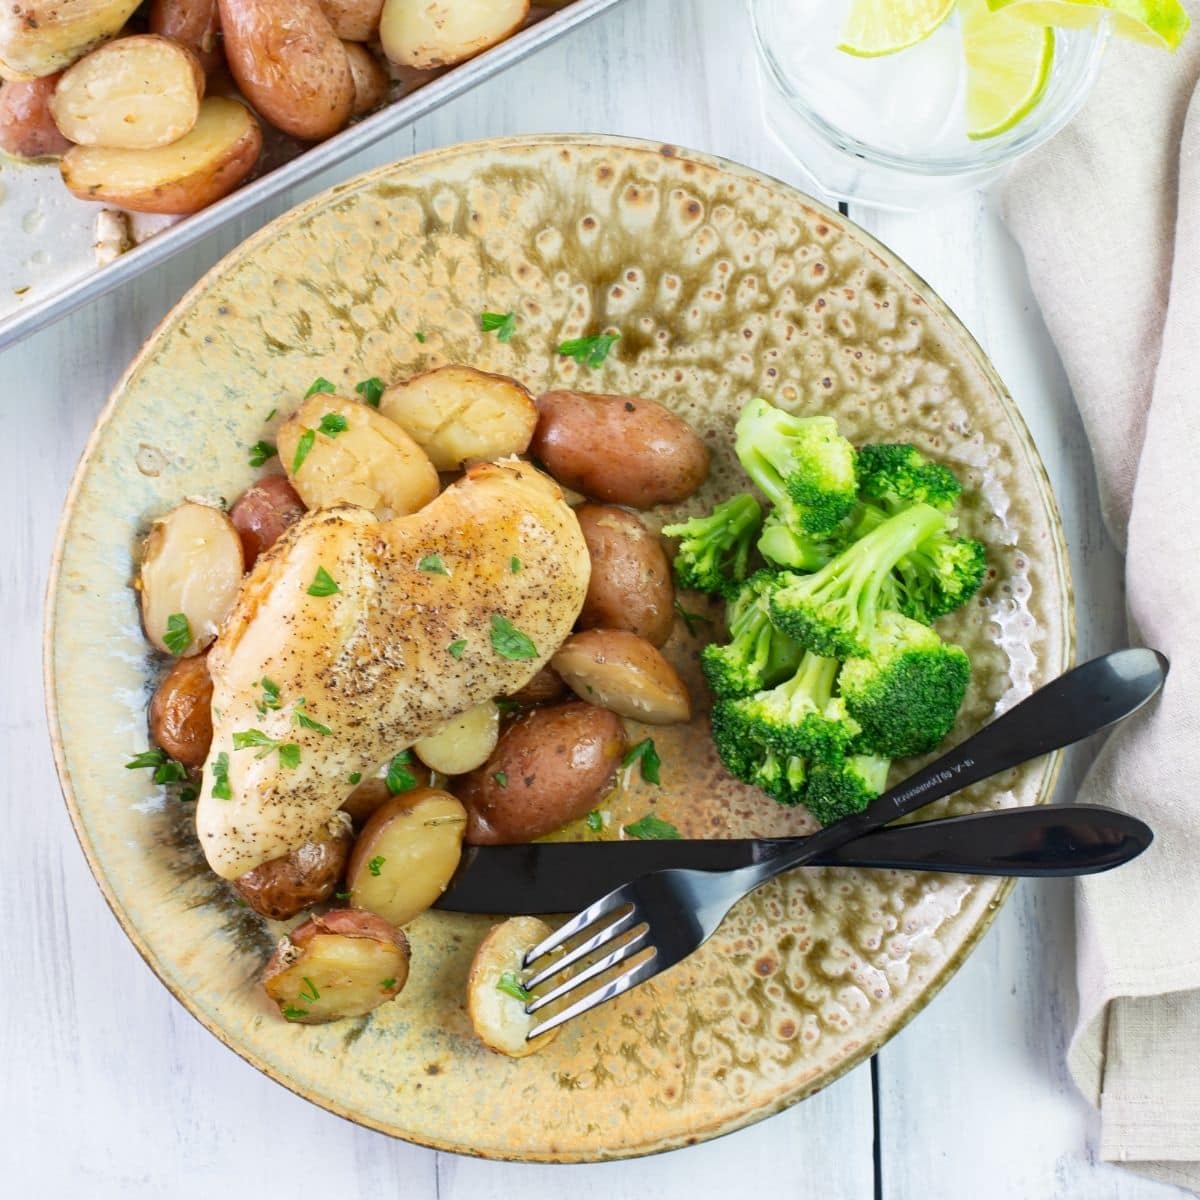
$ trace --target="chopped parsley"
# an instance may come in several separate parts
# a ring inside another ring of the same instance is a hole
[[[620,333],[615,333],[572,339],[562,342],[556,350],[559,355],[572,358],[578,363],[594,369],[600,367],[607,358],[612,347],[620,337]]]
[[[356,785],[360,783],[362,779],[362,773],[357,771],[349,774],[348,780],[352,785]]]
[[[674,606],[676,612],[684,622],[689,634],[695,637],[697,624],[711,624],[710,619],[702,614],[685,610],[677,599]]]
[[[173,655],[180,656],[186,651],[193,641],[193,637],[189,621],[186,615],[182,613],[169,614],[163,637],[163,643]]]
[[[306,591],[308,595],[316,597],[327,597],[340,592],[340,587],[323,566],[319,566],[312,582]]]
[[[370,874],[374,877],[379,877],[381,874],[381,870],[386,861],[386,857],[377,855],[368,861],[368,869]]]
[[[334,898],[342,900],[349,900],[352,896],[352,891],[346,891],[344,892],[334,892]]]
[[[299,994],[299,998],[310,1003],[319,1000],[320,994],[316,986],[309,977],[302,977],[307,990],[302,989]]]
[[[494,703],[501,713],[509,713],[517,711],[521,708],[520,702],[510,697],[503,697],[494,699]]]
[[[220,752],[214,761],[212,769],[213,777],[213,785],[211,791],[213,798],[225,800],[230,800],[232,796],[231,788],[228,778],[229,758],[227,752]]]
[[[267,677],[263,677],[259,682],[263,692],[263,698],[256,706],[261,716],[269,709],[278,709],[280,705],[280,697],[279,686]]]
[[[417,786],[417,777],[407,768],[412,761],[411,754],[407,749],[396,754],[390,761],[385,782],[390,794],[396,795],[409,790]],[[372,874],[379,874],[376,870]]]
[[[300,469],[312,448],[315,442],[316,435],[315,431],[306,427],[299,438],[293,459],[292,468],[292,474],[295,475]]]
[[[502,313],[483,311],[480,317],[481,329],[485,332],[496,332],[498,340],[503,343],[509,342],[514,334],[516,327],[516,314],[512,311]]]
[[[425,333],[421,331],[417,331],[414,335],[417,341],[421,344],[425,344],[427,340],[427,337]]]
[[[652,739],[644,739],[629,750],[622,759],[622,767],[628,767],[640,762],[640,769],[642,780],[657,785],[661,783],[659,772],[661,762]]]
[[[512,971],[506,971],[501,974],[496,984],[496,989],[526,1003],[531,999],[531,993],[521,982],[516,973]]]
[[[434,553],[423,557],[418,564],[418,571],[443,575],[449,575],[443,560],[439,554]]]
[[[152,748],[135,755],[124,767],[129,770],[140,769],[153,769],[153,783],[163,785],[185,782],[188,777],[187,769],[179,762],[171,758],[160,748]]]
[[[508,777],[506,772],[502,771],[498,771],[493,774],[492,778],[500,788],[507,788],[508,784]]]
[[[396,977],[389,977],[381,981],[380,986],[382,990],[390,990],[394,988],[396,983]]]
[[[601,832],[603,828],[603,817],[599,810],[591,810],[586,817],[586,826],[593,832]]]
[[[385,386],[382,380],[377,377],[371,377],[356,384],[354,389],[356,393],[362,396],[366,404],[378,409]]]
[[[266,422],[270,422],[278,413],[278,408],[276,407],[271,410],[267,415],[265,419]]]
[[[233,733],[233,747],[235,751],[258,747],[260,751],[255,757],[260,760],[274,751],[278,752],[280,764],[290,770],[298,767],[300,759],[300,747],[293,743],[282,743],[257,728]]]
[[[198,792],[196,788],[190,786],[181,789],[178,796],[179,803],[190,803],[195,801],[198,797]]]
[[[296,702],[293,712],[293,721],[303,728],[310,729],[323,735],[329,735],[333,732],[329,727],[315,720],[303,711],[305,701],[302,696]]]
[[[674,825],[652,814],[647,814],[634,823],[624,826],[624,832],[632,837],[644,840],[681,840],[681,834]]]
[[[539,655],[536,646],[528,636],[519,630],[505,617],[494,612],[491,617],[491,645],[498,655],[509,660],[529,660],[534,659]]]
[[[348,428],[348,420],[344,415],[332,412],[327,412],[322,417],[317,428],[319,432],[331,438],[335,437]]]
[[[519,573],[521,570],[523,565],[521,559],[514,555],[510,560],[510,569],[512,573]]]
[[[277,449],[273,444],[261,439],[250,448],[249,457],[249,465],[253,467],[260,467],[277,454]]]
[[[278,746],[278,752],[280,765],[288,769],[296,769],[300,761],[300,746],[294,743],[283,743]]]
[[[309,1015],[308,1010],[289,1005],[284,1005],[281,1010],[282,1015],[288,1020],[293,1021],[305,1016]]]
[[[464,639],[457,639],[449,644],[447,648],[451,656],[457,660],[461,659],[468,642]]]
[[[305,399],[320,393],[335,393],[335,385],[325,378],[319,376],[312,384],[305,394]]]

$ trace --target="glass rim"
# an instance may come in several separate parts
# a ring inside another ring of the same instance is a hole
[[[918,156],[889,151],[853,136],[838,128],[795,93],[777,59],[765,43],[758,17],[759,0],[751,0],[749,7],[753,39],[760,60],[770,76],[770,83],[779,90],[792,108],[826,140],[842,151],[876,165],[915,174],[949,177],[982,173],[998,168],[1034,149],[1061,131],[1078,112],[1096,82],[1103,54],[1110,32],[1107,16],[1103,15],[1093,26],[1070,30],[1071,34],[1088,35],[1091,41],[1083,67],[1067,94],[1048,119],[1031,125],[1023,135],[1003,144],[988,145],[984,139],[971,143],[980,150],[972,155]],[[1035,108],[1016,128],[1038,112]]]

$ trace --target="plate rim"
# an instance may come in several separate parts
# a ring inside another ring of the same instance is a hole
[[[389,162],[333,185],[269,221],[220,258],[164,314],[123,371],[100,410],[74,470],[56,530],[44,600],[42,647],[42,677],[46,718],[58,781],[76,839],[92,876],[124,934],[157,979],[183,1008],[221,1043],[268,1078],[306,1100],[354,1124],[432,1150],[503,1162],[576,1164],[636,1159],[710,1141],[754,1124],[798,1104],[837,1081],[897,1036],[942,990],[982,940],[1013,891],[1015,878],[1000,881],[993,899],[954,952],[886,1033],[869,1038],[835,1066],[785,1096],[723,1121],[715,1121],[655,1145],[636,1146],[602,1154],[550,1150],[505,1154],[470,1148],[401,1130],[307,1088],[270,1066],[247,1045],[238,1044],[159,969],[157,956],[117,901],[86,830],[72,782],[59,717],[55,654],[60,574],[85,475],[128,384],[165,333],[220,276],[286,225],[301,221],[341,195],[402,169],[418,173],[443,159],[541,147],[575,147],[626,150],[690,162],[787,195],[839,226],[846,226],[864,247],[907,281],[940,319],[955,329],[1005,411],[1031,471],[1048,525],[1061,588],[1056,607],[1062,618],[1060,674],[1074,663],[1078,646],[1073,577],[1062,516],[1046,468],[1023,415],[980,342],[934,288],[901,257],[852,219],[791,184],[731,159],[653,139],[589,133],[542,133],[498,136],[439,147]],[[1062,751],[1048,755],[1035,804],[1051,803],[1062,765]]]

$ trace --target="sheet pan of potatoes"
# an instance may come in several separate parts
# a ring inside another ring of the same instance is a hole
[[[101,291],[94,276],[146,240],[155,250],[138,257],[148,267],[213,226],[177,220],[223,201],[224,217],[327,167],[499,70],[488,52],[518,34],[526,54],[619,0],[244,0],[30,0],[21,6],[0,5],[0,150],[7,185],[0,199],[0,225],[14,234],[0,240],[0,277],[14,283],[0,291],[0,347]],[[233,193],[256,181],[253,198],[241,206]]]
[[[641,398],[560,390],[534,397],[518,380],[451,363],[402,381],[368,380],[350,397],[319,379],[277,428],[274,445],[262,441],[252,449],[263,474],[226,508],[186,498],[151,524],[141,549],[137,585],[147,639],[170,660],[147,711],[151,749],[129,766],[154,766],[156,782],[195,789],[213,734],[207,653],[238,596],[246,572],[306,510],[353,504],[386,518],[418,512],[461,472],[480,462],[525,456],[558,483],[576,515],[590,561],[590,581],[574,627],[545,666],[518,690],[457,713],[433,734],[396,751],[371,777],[351,776],[346,803],[319,835],[232,882],[238,900],[269,921],[285,923],[263,982],[282,1019],[310,1024],[362,1015],[401,996],[410,963],[405,926],[436,903],[459,867],[463,846],[529,842],[593,814],[609,794],[630,751],[623,717],[654,726],[690,721],[693,704],[686,685],[661,652],[678,615],[668,546],[640,513],[691,496],[708,476],[709,451],[688,424],[659,404]],[[550,932],[540,920],[518,916],[497,924],[479,946],[467,983],[466,1007],[479,1038],[492,1049],[518,1058],[536,1051],[551,1035],[531,1040],[522,956]],[[278,703],[278,687],[263,678],[263,705]]]

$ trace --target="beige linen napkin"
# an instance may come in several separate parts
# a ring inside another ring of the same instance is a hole
[[[1080,800],[1123,808],[1147,820],[1157,833],[1152,848],[1128,867],[1079,882],[1077,896],[1079,1018],[1068,1056],[1075,1082],[1101,1110],[1101,1156],[1200,1193],[1200,97],[1200,0],[1190,0],[1194,29],[1176,57],[1121,42],[1110,47],[1099,86],[1082,116],[1055,141],[1019,165],[1004,188],[1005,217],[1024,251],[1032,284],[1069,375],[1094,453],[1106,520],[1125,552],[1130,639],[1167,653],[1173,667],[1161,700],[1112,734],[1087,778]]]

